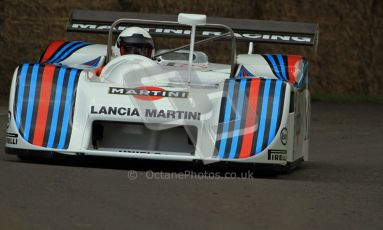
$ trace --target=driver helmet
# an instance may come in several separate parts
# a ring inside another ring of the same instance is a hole
[[[130,27],[123,30],[118,37],[116,42],[116,46],[120,53],[120,55],[135,54],[145,56],[149,58],[153,58],[154,54],[154,46],[153,39],[147,31],[142,28],[138,27]]]

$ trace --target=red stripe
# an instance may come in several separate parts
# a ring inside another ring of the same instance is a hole
[[[249,96],[249,100],[247,110],[246,120],[245,127],[245,135],[244,135],[241,149],[239,158],[245,158],[250,157],[253,142],[253,138],[255,129],[256,116],[258,100],[258,95],[260,83],[260,79],[253,79],[251,82]]]
[[[288,68],[289,82],[293,84],[297,83],[296,82],[297,73],[299,69],[299,64],[302,59],[302,57],[297,55],[288,55]]]
[[[44,63],[52,57],[53,55],[61,45],[65,43],[65,41],[61,40],[58,40],[51,42],[47,48],[44,54],[42,59],[41,59],[40,63]]]
[[[96,71],[96,75],[99,76],[100,76],[103,70],[104,66],[99,67]]]
[[[242,69],[244,77],[248,77],[247,71],[246,71],[244,66],[242,66]]]
[[[35,131],[33,139],[33,144],[38,146],[42,146],[44,137],[47,120],[48,110],[49,110],[51,90],[53,77],[55,69],[55,66],[49,65],[47,65],[44,69],[43,75],[42,78],[40,95],[38,108],[35,129]]]

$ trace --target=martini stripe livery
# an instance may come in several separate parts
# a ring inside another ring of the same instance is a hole
[[[240,158],[245,158],[253,156],[261,152],[274,140],[276,133],[280,126],[286,87],[286,83],[280,80],[254,78],[249,79],[232,79],[226,80],[221,105],[221,112],[219,122],[215,151],[215,156],[221,158],[233,159]]]
[[[78,80],[81,71],[77,69],[58,67],[50,65],[30,64],[25,64],[19,67],[16,84],[15,102],[14,109],[15,119],[21,136],[28,142],[34,145],[38,146],[62,149],[68,149],[70,137],[72,130],[72,125],[74,105]]]

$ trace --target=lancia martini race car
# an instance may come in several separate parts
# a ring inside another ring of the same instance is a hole
[[[143,14],[118,12],[73,10],[66,29],[70,32],[108,33],[108,44],[95,44],[77,41],[54,41],[48,46],[37,63],[22,64],[15,70],[11,86],[9,104],[9,121],[6,133],[6,152],[21,157],[31,154],[45,156],[56,154],[120,157],[159,160],[182,161],[200,161],[206,164],[214,162],[232,162],[291,167],[299,162],[308,160],[310,112],[310,95],[308,85],[308,61],[300,55],[253,54],[253,43],[275,43],[295,45],[317,46],[318,28],[317,24],[219,18],[208,18],[204,15],[188,14],[170,15]],[[153,58],[132,54],[117,56],[113,40],[115,35],[132,25],[144,28],[153,37],[190,38],[190,43],[174,49],[158,49]],[[194,47],[202,43],[213,43],[217,40],[229,41],[231,45],[231,53],[226,54],[231,64],[209,63],[207,55],[201,51],[194,51]],[[249,43],[249,53],[236,55],[236,41]]]

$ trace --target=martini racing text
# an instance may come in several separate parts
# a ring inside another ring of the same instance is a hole
[[[251,39],[261,41],[276,41],[295,42],[299,42],[305,44],[310,44],[314,39],[312,36],[303,34],[291,35],[285,35],[269,33],[258,33],[236,32],[234,34],[236,38],[240,40],[244,38],[245,39]],[[187,29],[181,29],[167,28],[143,28],[147,31],[153,36],[158,35],[166,35],[179,36],[190,35],[191,30]],[[111,25],[93,24],[75,23],[69,26],[74,30],[89,31],[109,31]],[[196,31],[196,35],[203,38],[222,35],[222,32],[216,31]],[[123,31],[127,26],[120,26],[114,29],[118,31]]]
[[[96,107],[91,105],[91,114],[109,115],[118,116],[131,116],[131,117],[135,116],[139,117],[143,115],[143,117],[150,118],[156,118],[175,119],[196,120],[200,120],[201,114],[200,112],[183,111],[156,109],[145,109],[145,111],[142,115],[137,108],[120,107],[104,106]]]
[[[157,89],[159,90],[152,90],[145,88],[139,89],[141,88],[126,88],[114,87],[110,87],[109,90],[109,94],[131,95],[150,96],[170,97],[179,98],[187,98],[188,96],[188,92],[180,91],[167,91],[160,88]]]

